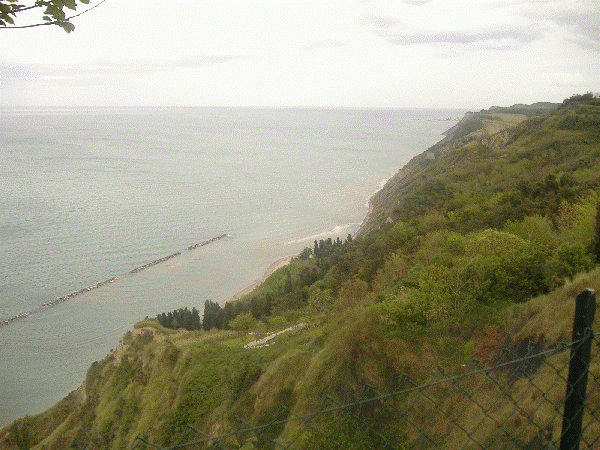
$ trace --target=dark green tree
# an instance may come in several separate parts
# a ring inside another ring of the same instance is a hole
[[[590,247],[590,252],[596,263],[600,263],[600,202],[596,207],[596,218],[595,222],[594,233]]]
[[[300,253],[299,258],[304,260],[309,259],[313,251],[310,247],[305,247],[303,251]]]
[[[264,302],[259,299],[255,297],[253,297],[250,301],[250,313],[254,319],[259,319],[262,315],[263,303]]]
[[[32,444],[27,423],[23,421],[21,429],[19,430],[18,424],[15,420],[11,427],[12,440],[13,439],[19,450],[25,450],[29,449]]]
[[[157,315],[157,319],[160,325],[166,328],[170,328],[174,329],[183,328],[190,331],[197,330],[201,328],[200,316],[198,310],[194,307],[191,311],[186,307],[167,313],[162,313]]]
[[[205,303],[203,319],[202,324],[203,329],[207,331],[213,328],[222,329],[224,320],[224,314],[223,310],[218,303],[207,300],[206,299]]]
[[[232,303],[229,302],[224,305],[223,310],[223,327],[228,329],[230,321],[236,316],[235,308]]]
[[[200,317],[199,312],[195,307],[193,307],[190,316],[190,323],[191,329],[192,329],[196,330],[201,328],[201,321]]]
[[[284,294],[288,294],[292,292],[293,289],[292,278],[290,273],[288,269],[286,272],[286,275],[284,287]]]
[[[267,293],[265,297],[264,315],[269,316],[271,315],[271,312],[273,304],[273,298],[271,294],[269,293]]]

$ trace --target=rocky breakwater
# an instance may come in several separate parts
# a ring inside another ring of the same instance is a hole
[[[42,307],[45,308],[50,307],[63,302],[84,293],[100,287],[106,284],[114,282],[119,277],[115,276],[111,278],[83,288],[43,304]],[[138,267],[128,272],[133,274],[178,256],[182,254],[179,251],[169,255]],[[186,249],[192,250],[229,236],[225,233],[207,240],[190,246]],[[0,320],[0,327],[7,325],[19,319],[27,317],[30,313],[21,313],[6,319]]]
[[[143,265],[136,268],[130,271],[130,273],[135,273],[148,268],[166,261],[182,254],[179,251],[172,254]],[[192,250],[197,248],[208,244],[221,239],[228,235],[225,233],[218,236],[212,238],[206,241],[200,242],[187,247],[187,250]]]
[[[100,282],[78,290],[78,291],[73,292],[64,296],[60,297],[55,300],[45,303],[41,306],[48,307],[57,304],[72,298],[85,292],[87,292],[100,287],[105,284],[114,282],[117,278],[116,276]]]
[[[25,317],[28,316],[28,313],[23,313],[10,317],[9,319],[3,320],[0,321],[0,327],[10,324],[12,322]]]
[[[221,239],[227,236],[227,234],[226,233],[209,239],[209,240],[194,244],[188,247],[187,246],[187,250],[192,250],[202,246],[204,246],[210,243]]]
[[[130,271],[130,273],[135,273],[161,263],[177,256],[181,255],[181,252],[177,252],[172,254],[143,265],[136,268]]]

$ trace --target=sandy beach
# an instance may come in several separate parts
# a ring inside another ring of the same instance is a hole
[[[280,268],[285,266],[290,263],[295,256],[287,256],[276,261],[269,266],[266,270],[261,278],[255,281],[251,284],[237,293],[233,296],[221,304],[223,304],[237,300],[249,294],[267,279],[273,273]]]
[[[273,273],[280,268],[289,264],[294,257],[299,255],[294,255],[281,258],[270,265],[266,270],[261,278],[255,281],[245,288],[240,291],[230,298],[220,304],[223,305],[226,303],[238,300],[243,297],[249,294],[259,286]],[[353,238],[362,231],[366,223],[370,218],[373,212],[373,199],[378,195],[393,181],[397,183],[409,173],[405,166],[399,169],[396,173],[385,182],[383,186],[379,189],[369,198],[368,205],[368,211],[356,233],[354,233]]]
[[[379,189],[370,196],[368,202],[368,210],[353,238],[362,232],[374,211],[374,202],[385,196],[388,191],[398,186],[411,170],[412,160],[402,166],[389,178],[381,185]],[[222,305],[228,302],[235,301],[249,294],[261,284],[273,273],[280,268],[285,266],[290,263],[292,259],[299,255],[293,255],[282,258],[276,261],[269,266],[261,278],[255,281],[243,289],[227,300],[221,303]],[[447,136],[453,128],[442,133]],[[442,138],[441,142],[447,138]]]

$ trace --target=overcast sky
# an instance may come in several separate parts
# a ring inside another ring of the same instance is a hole
[[[575,93],[600,92],[600,0],[398,1],[390,4],[371,1],[305,2],[238,2],[226,3],[126,0],[106,0],[100,6],[73,20],[76,30],[69,34],[54,26],[0,31],[0,104],[6,106],[172,106],[349,107],[452,107],[476,110],[494,105],[548,101],[559,102]],[[37,20],[36,16],[21,19]]]

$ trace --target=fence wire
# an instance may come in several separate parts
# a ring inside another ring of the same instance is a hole
[[[477,362],[447,370],[439,367],[427,383],[418,385],[407,375],[401,375],[396,389],[388,393],[383,393],[368,385],[364,385],[359,396],[354,402],[343,403],[331,397],[324,397],[315,411],[307,414],[296,414],[282,405],[269,423],[253,424],[238,417],[228,433],[212,437],[189,424],[171,446],[161,446],[137,435],[130,449],[149,449],[171,450],[180,449],[340,449],[349,450],[378,449],[382,450],[433,449],[501,449],[512,448],[534,450],[559,448],[563,431],[563,415],[570,355],[585,339],[569,342],[562,342],[552,349],[538,352],[539,346],[532,342],[519,356],[506,350],[501,352],[496,363],[489,367],[480,367]],[[592,335],[592,351],[582,425],[581,446],[573,444],[572,448],[600,448],[600,382],[598,352],[600,341],[598,334]]]

